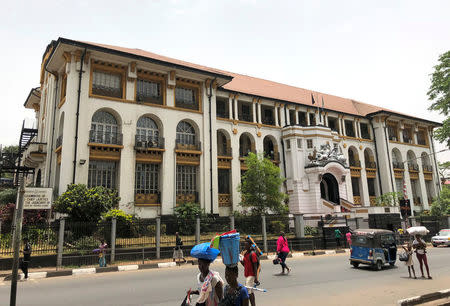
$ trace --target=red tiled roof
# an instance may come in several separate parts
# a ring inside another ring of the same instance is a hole
[[[380,107],[360,102],[350,99],[322,93],[262,79],[212,68],[160,55],[139,49],[128,48],[96,43],[78,41],[78,43],[86,44],[112,50],[126,53],[172,64],[179,65],[207,72],[233,77],[233,79],[222,87],[227,90],[245,94],[251,95],[300,104],[308,106],[322,106],[322,97],[324,101],[324,108],[326,109],[358,116],[365,116],[373,112],[384,111],[414,118],[414,117],[403,114]],[[311,94],[313,95],[316,104],[312,105]]]

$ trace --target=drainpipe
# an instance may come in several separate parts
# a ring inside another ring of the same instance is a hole
[[[79,82],[78,88],[77,103],[76,119],[75,136],[74,156],[73,165],[73,169],[72,184],[75,184],[76,166],[77,155],[78,137],[79,116],[80,103],[81,95],[82,73],[83,73],[83,65],[86,52],[86,48],[85,48],[81,57],[80,63]]]
[[[51,176],[52,170],[51,172],[52,167],[53,147],[55,128],[55,120],[57,105],[58,83],[59,79],[57,74],[51,72],[46,69],[45,70],[55,76],[55,88],[54,93],[55,91],[54,107],[53,111],[52,128],[51,139],[50,144],[50,148],[49,171],[47,183],[47,187],[51,186],[50,185]]]
[[[392,166],[389,153],[390,153],[389,144],[387,136],[387,124],[386,126],[387,120],[390,116],[390,115],[386,117],[384,121],[385,124],[384,129],[385,138],[386,146],[388,150],[387,151],[388,160],[390,172],[391,183],[392,187],[392,191],[395,192],[394,184],[392,174]]]
[[[372,129],[373,139],[374,141],[375,153],[377,165],[377,173],[380,189],[380,195],[382,195],[383,194],[382,187],[381,179],[380,174],[379,162],[377,146],[376,141],[375,133],[373,124],[372,120],[374,119],[371,119],[370,122]]]
[[[286,169],[285,153],[284,142],[283,138],[281,138],[281,145],[283,156],[283,168],[285,176],[287,176]],[[287,191],[287,187],[285,184],[286,189],[285,187],[286,191]]]
[[[209,104],[209,137],[210,145],[209,149],[210,165],[210,198],[211,212],[211,216],[213,213],[213,176],[212,165],[213,167],[212,160],[212,107],[211,103],[212,91],[212,85],[216,78],[215,78],[210,82],[208,98]]]

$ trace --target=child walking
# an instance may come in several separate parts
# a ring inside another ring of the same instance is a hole
[[[411,270],[412,270],[415,280],[417,277],[416,278],[413,262],[413,253],[412,246],[410,242],[409,241],[406,245],[402,245],[402,247],[408,255],[408,259],[409,260],[405,261],[405,264],[408,268],[409,277],[411,278]]]

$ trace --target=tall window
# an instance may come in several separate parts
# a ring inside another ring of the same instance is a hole
[[[177,107],[190,109],[197,110],[199,109],[198,98],[198,90],[194,88],[177,86],[175,89],[175,106]]]
[[[158,193],[159,189],[159,164],[153,164],[137,163],[135,173],[135,194],[154,194]]]
[[[370,136],[369,128],[367,124],[365,123],[360,123],[361,137],[361,138],[366,139],[371,139]]]
[[[268,108],[261,106],[262,112],[262,123],[264,124],[273,125],[275,124],[274,117],[274,112],[272,108]]]
[[[119,127],[115,117],[111,114],[105,111],[98,111],[93,115],[92,119],[90,135],[90,142],[96,143],[109,144],[121,144],[121,134],[119,134]]]
[[[353,137],[355,137],[356,136],[354,128],[354,124],[353,121],[348,120],[344,120],[344,121],[346,136]]]
[[[217,155],[220,156],[227,156],[231,155],[228,153],[230,153],[227,147],[227,139],[225,135],[220,131],[218,131],[217,134]]]
[[[139,102],[145,102],[157,104],[163,104],[163,99],[162,86],[161,82],[148,80],[144,79],[137,79],[136,86],[136,100]]]
[[[307,124],[306,113],[304,112],[298,112],[299,121],[299,125],[304,126],[308,125]]]
[[[289,114],[290,125],[294,125],[296,124],[295,117],[295,112],[297,111],[293,110],[288,110]]]
[[[222,118],[229,118],[228,103],[228,99],[216,97],[216,116]]]
[[[196,185],[197,187],[197,168],[196,166],[184,165],[177,165],[177,178],[176,176],[177,184],[177,194],[192,194],[196,192],[197,190]]]
[[[253,121],[252,115],[251,106],[250,104],[242,103],[240,103],[240,107],[241,111],[239,115],[239,119],[244,121],[251,122]]]
[[[427,145],[427,131],[423,129],[419,129],[417,135],[417,143],[420,145]]]
[[[403,142],[406,143],[412,143],[413,141],[413,136],[412,127],[406,126],[405,124],[403,131]]]
[[[110,97],[123,98],[123,85],[122,74],[118,73],[94,69],[92,76],[92,94]]]
[[[403,195],[403,179],[399,178],[397,178],[396,177],[395,182],[396,191],[399,192]]]
[[[314,113],[309,113],[310,125],[311,126],[315,126],[316,124],[316,120],[315,120],[316,118]]]
[[[90,160],[89,164],[88,183],[88,187],[102,186],[108,188],[112,188],[112,189],[116,188],[116,162]]]
[[[196,140],[194,128],[189,123],[185,121],[181,121],[177,126],[176,135],[176,143],[178,144],[191,145],[195,145]]]
[[[389,140],[396,141],[398,141],[398,137],[397,132],[398,131],[397,126],[396,124],[391,123],[390,125],[389,123],[387,127]]]
[[[218,172],[218,189],[219,194],[230,194],[230,170],[228,169],[219,169]]]
[[[145,142],[147,146],[156,147],[158,146],[159,142],[159,131],[155,121],[148,117],[142,117],[137,121],[136,140],[138,142]]]
[[[337,133],[338,129],[338,119],[333,117],[328,117],[328,126],[332,131],[336,131]]]
[[[375,189],[375,179],[373,178],[367,178],[367,180],[369,196],[376,196]]]
[[[357,177],[352,177],[351,180],[352,186],[353,196],[360,196],[359,182],[359,178]]]
[[[248,135],[242,134],[239,140],[239,149],[240,157],[244,157],[248,155],[248,153],[252,151],[252,143]]]

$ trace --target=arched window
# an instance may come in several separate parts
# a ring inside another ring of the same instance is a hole
[[[273,141],[269,137],[265,137],[263,141],[264,153],[265,156],[272,160],[275,160],[275,149]]]
[[[108,112],[104,111],[98,111],[93,115],[92,119],[90,135],[90,142],[106,144],[122,144],[121,134],[119,134],[119,126],[114,116]]]
[[[252,143],[249,136],[245,134],[242,134],[239,140],[239,147],[240,157],[244,157],[248,155],[248,153],[252,151]]]
[[[357,167],[361,167],[361,163],[360,163],[358,154],[355,148],[354,147],[350,147],[348,152],[349,156],[349,162],[350,166]]]
[[[372,152],[369,148],[366,148],[364,151],[364,157],[365,167],[368,168],[372,168],[372,169],[376,168],[376,165],[374,160],[374,156]]]
[[[178,144],[191,145],[195,145],[196,139],[195,131],[191,124],[185,121],[181,121],[177,126],[176,133],[176,143]]]
[[[148,117],[142,117],[137,121],[136,140],[136,144],[140,143],[150,147],[157,147],[159,143],[159,132],[158,127],[154,120]]]
[[[404,168],[402,160],[400,151],[397,149],[395,147],[392,151],[392,161],[393,167],[398,169],[402,169]]]
[[[231,151],[230,149],[229,151],[227,138],[223,132],[219,131],[217,131],[217,155],[220,156],[231,156]]]

